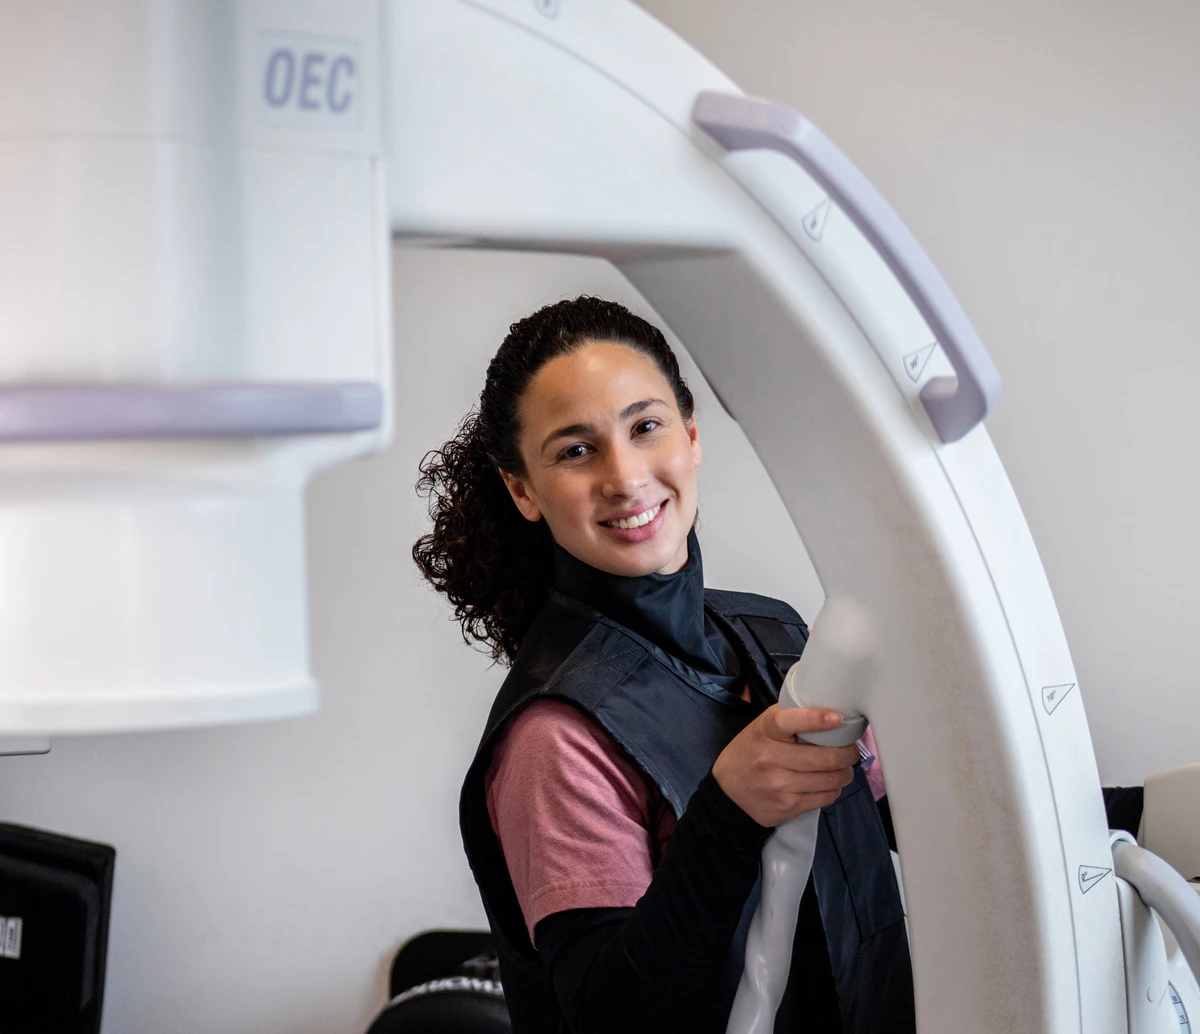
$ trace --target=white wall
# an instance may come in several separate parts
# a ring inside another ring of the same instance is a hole
[[[1190,647],[1198,614],[1200,490],[1190,419],[1200,380],[1196,307],[1200,249],[1197,9],[1189,3],[1105,4],[837,2],[650,0],[645,4],[752,90],[792,102],[813,117],[861,164],[917,232],[962,298],[1006,377],[1007,394],[989,424],[1038,539],[1072,642],[1106,779],[1128,779],[1199,755]],[[326,474],[310,495],[314,666],[326,690],[319,715],[278,725],[57,741],[50,757],[0,761],[0,817],[112,842],[119,849],[106,1014],[106,1031],[359,1033],[382,1001],[386,966],[397,943],[421,929],[481,920],[455,827],[456,790],[501,671],[464,647],[435,597],[418,583],[407,555],[423,512],[411,489],[420,454],[446,437],[478,391],[485,363],[510,321],[544,302],[584,290],[637,301],[611,268],[584,260],[445,252],[397,254],[398,436],[388,455]],[[786,596],[811,615],[820,594],[779,504],[736,430],[701,389],[703,539],[710,583]]]

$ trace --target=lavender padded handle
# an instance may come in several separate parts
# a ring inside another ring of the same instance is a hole
[[[958,441],[985,418],[1001,395],[1001,380],[995,366],[957,299],[916,239],[862,172],[816,127],[797,111],[775,102],[707,90],[698,96],[692,112],[693,122],[727,150],[768,149],[784,153],[799,163],[844,211],[882,257],[913,302],[951,362],[957,377],[934,377],[919,392],[922,403],[942,442]]]
[[[383,394],[378,385],[368,382],[336,383],[249,383],[177,385],[143,383],[125,384],[40,384],[0,386],[0,443],[140,439],[222,438],[344,433],[372,430],[380,426],[383,415]]]

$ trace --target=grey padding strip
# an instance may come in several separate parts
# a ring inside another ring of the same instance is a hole
[[[1113,841],[1112,847],[1115,875],[1131,884],[1147,906],[1156,912],[1170,930],[1193,974],[1200,972],[1200,900],[1191,884],[1167,862],[1150,852],[1123,839]]]
[[[382,390],[373,382],[309,383],[263,383],[147,384],[36,384],[0,386],[0,442],[34,442],[141,439],[187,439],[332,434],[368,431],[381,426],[384,402]]]
[[[920,399],[941,441],[948,443],[959,440],[986,417],[1001,394],[1001,381],[997,369],[953,292],[908,228],[862,172],[818,128],[793,109],[775,102],[715,91],[703,91],[693,107],[693,122],[727,150],[769,149],[788,155],[805,169],[831,197],[871,243],[908,294],[952,364],[957,377],[932,377],[920,391]]]

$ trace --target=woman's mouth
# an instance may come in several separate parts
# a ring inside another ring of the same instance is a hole
[[[657,516],[661,509],[663,504],[660,503],[634,516],[601,523],[608,527],[613,527],[621,529],[629,529],[647,525]]]
[[[645,541],[654,536],[663,523],[663,515],[667,503],[664,501],[636,514],[599,523],[614,537],[625,542],[636,543]]]

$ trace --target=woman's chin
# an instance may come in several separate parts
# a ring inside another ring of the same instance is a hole
[[[681,545],[653,540],[634,546],[624,546],[606,550],[602,564],[593,564],[611,573],[629,577],[639,577],[655,573],[666,574],[675,573],[683,567],[688,557],[685,538]]]
[[[687,541],[690,524],[681,532],[677,526],[678,521],[668,521],[653,527],[634,529],[620,529],[598,528],[599,535],[572,536],[572,540],[564,541],[563,537],[555,536],[559,545],[583,563],[609,574],[625,577],[641,577],[652,573],[670,574],[680,570],[688,559]]]

